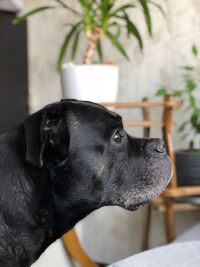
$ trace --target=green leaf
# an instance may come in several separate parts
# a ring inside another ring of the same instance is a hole
[[[117,0],[101,0],[100,3],[100,7],[102,11],[106,13],[112,9],[116,1]]]
[[[89,36],[93,33],[92,32],[96,25],[95,24],[95,17],[93,15],[94,10],[92,8],[92,1],[84,0],[79,0],[79,2],[82,8],[83,13],[82,17],[83,16],[84,25],[85,31],[87,36]]]
[[[147,6],[147,1],[145,0],[138,0],[141,5],[143,9],[143,11],[145,18],[146,23],[148,31],[150,36],[152,36],[152,25],[151,18],[148,5]]]
[[[192,49],[192,54],[195,56],[199,55],[198,54],[198,47],[197,49],[196,45],[193,44]]]
[[[110,16],[114,16],[118,14],[117,13],[124,11],[127,9],[131,8],[135,8],[136,6],[132,4],[125,4],[127,5],[123,5],[114,10],[110,15]]]
[[[200,132],[200,117],[197,113],[193,113],[191,117],[191,122],[192,126],[196,132],[197,133],[199,134]]]
[[[142,51],[143,48],[143,44],[141,36],[137,28],[131,21],[125,11],[124,13],[124,17],[126,21],[127,25],[128,33],[134,35],[138,42],[139,46]]]
[[[200,108],[197,108],[195,109],[196,115],[197,113],[200,118]]]
[[[76,31],[78,27],[83,22],[80,22],[78,23],[72,27],[72,28],[67,34],[61,47],[57,62],[57,70],[60,71],[61,67],[64,57],[65,53],[72,38],[72,37]]]
[[[190,94],[189,99],[191,105],[195,110],[196,106],[196,100],[194,96],[191,95]]]
[[[116,0],[101,0],[99,6],[98,4],[99,11],[100,9],[99,24],[102,29],[104,33],[108,30],[110,22],[110,17],[111,19],[110,12],[112,9]]]
[[[73,61],[75,57],[77,52],[78,44],[79,39],[81,31],[77,31],[75,35],[74,42],[72,48],[72,53],[71,58]]]
[[[149,0],[148,1],[148,3],[153,5],[158,9],[159,9],[163,16],[166,17],[166,14],[163,8],[158,4],[153,1]]]
[[[116,37],[117,36],[115,36],[111,33],[107,31],[106,34],[106,35],[108,38],[119,52],[127,59],[129,59],[127,54],[126,54],[125,50],[121,44]]]
[[[102,41],[98,40],[97,45],[97,50],[101,64],[103,61],[103,54],[101,42]]]
[[[178,129],[178,132],[182,132],[186,129],[185,128],[189,122],[190,121],[186,121],[182,123]]]
[[[181,68],[187,71],[193,71],[194,69],[194,67],[193,66],[185,65],[187,66],[182,66]]]
[[[175,90],[172,92],[172,96],[177,97],[178,97],[182,96],[183,92],[182,90]]]
[[[42,6],[44,7],[40,7],[32,10],[33,11],[28,12],[21,16],[14,18],[12,22],[15,26],[16,25],[27,19],[28,17],[40,12],[50,9],[54,8],[56,7],[50,6]]]
[[[70,11],[76,15],[79,15],[80,17],[80,13],[75,10],[74,9],[70,7],[65,3],[61,0],[54,0],[61,5],[63,7]]]
[[[189,78],[189,79],[186,80],[186,87],[188,92],[190,92],[194,91],[195,87],[196,89],[196,84],[193,80]]]
[[[158,96],[165,96],[167,93],[167,88],[163,87],[159,88],[161,89],[158,89],[155,95]]]

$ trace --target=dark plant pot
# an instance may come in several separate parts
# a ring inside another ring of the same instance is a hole
[[[177,178],[178,185],[185,185],[183,186],[190,185],[200,185],[200,151],[180,150],[182,151],[177,151],[175,154],[176,158],[176,162]]]

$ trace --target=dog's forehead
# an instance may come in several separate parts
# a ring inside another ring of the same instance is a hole
[[[96,119],[101,120],[105,122],[105,120],[107,121],[121,124],[122,123],[122,119],[120,115],[119,115],[113,111],[109,110],[102,106],[96,103],[91,102],[87,101],[81,101],[75,100],[77,101],[71,100],[69,105],[66,106],[66,113],[70,111],[74,114],[79,116],[80,118],[81,119],[88,120],[86,119],[91,120]]]

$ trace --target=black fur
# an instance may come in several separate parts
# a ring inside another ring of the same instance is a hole
[[[135,210],[153,197],[157,196],[167,185],[171,172],[171,166],[164,148],[163,142],[158,139],[139,139],[130,137],[123,128],[120,116],[94,103],[71,100],[65,100],[48,106],[27,118],[22,124],[0,136],[0,261],[0,267],[29,267],[50,244],[70,229],[80,220],[96,209],[108,205],[117,205],[130,210]]]

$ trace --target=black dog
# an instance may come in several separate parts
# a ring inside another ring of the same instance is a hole
[[[48,106],[27,118],[22,124],[0,136],[0,229],[0,267],[29,267],[49,245],[75,225],[79,221],[93,211],[103,206],[110,205],[117,205],[129,210],[135,210],[152,198],[160,194],[170,180],[171,166],[165,150],[163,142],[159,139],[140,139],[130,137],[123,128],[120,116],[96,104],[81,101],[65,100]]]

